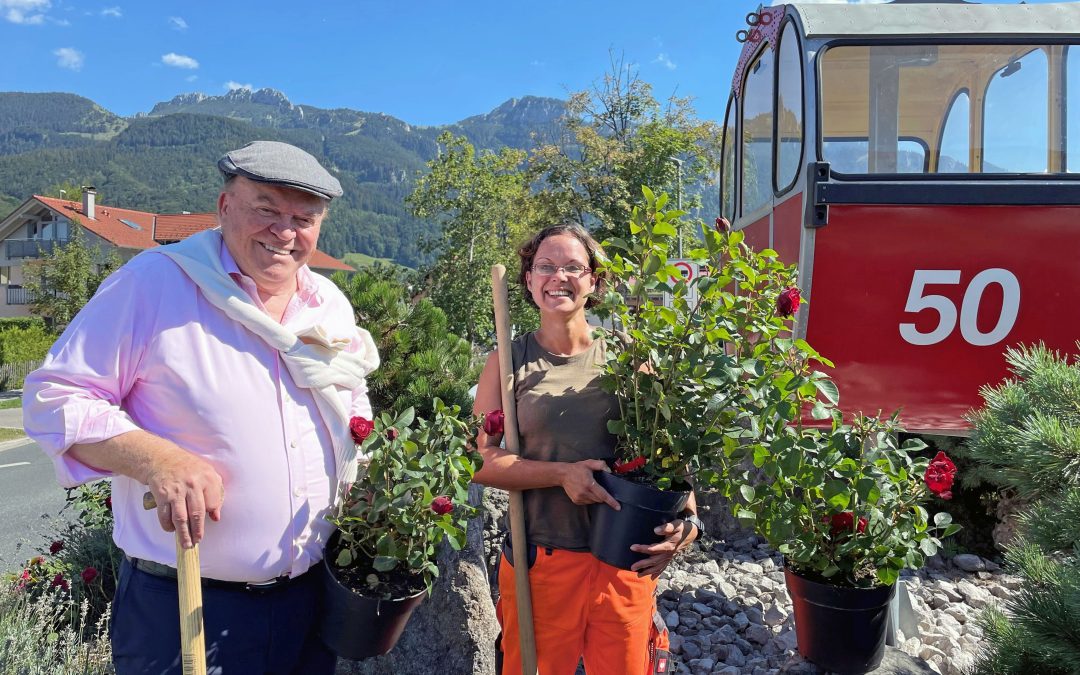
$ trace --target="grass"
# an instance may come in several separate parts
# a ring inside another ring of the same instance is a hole
[[[26,437],[24,430],[20,429],[0,427],[0,443]]]
[[[391,259],[383,258],[377,258],[361,253],[348,253],[341,259],[346,263],[358,270],[378,264],[381,264],[394,267],[402,267]]]
[[[21,397],[15,397],[13,398],[0,399],[0,410],[7,409],[13,409],[22,407],[22,402]]]

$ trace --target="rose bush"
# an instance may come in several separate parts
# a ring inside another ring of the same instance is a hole
[[[354,417],[349,429],[364,459],[356,482],[351,487],[338,514],[330,518],[340,533],[337,549],[326,553],[337,569],[338,576],[363,589],[365,594],[387,598],[430,588],[439,571],[435,561],[437,545],[445,538],[453,548],[460,549],[465,544],[465,526],[477,510],[468,504],[468,487],[482,460],[469,446],[472,432],[480,422],[463,419],[459,406],[448,407],[440,400],[435,398],[431,421],[415,417],[412,407],[395,417],[386,412],[375,420]]]
[[[601,319],[614,325],[617,331],[599,331],[608,344],[601,383],[618,400],[620,419],[608,423],[610,431],[618,437],[616,471],[651,481],[661,488],[687,483],[692,476],[699,483],[713,483],[720,478],[715,468],[726,449],[758,434],[757,411],[764,405],[759,381],[769,381],[782,364],[782,350],[773,346],[788,328],[777,308],[777,298],[794,284],[794,267],[782,264],[773,250],[755,252],[745,244],[743,232],[732,232],[721,218],[684,256],[701,270],[688,281],[674,263],[680,211],[666,209],[667,195],[657,196],[644,187],[645,205],[633,209],[629,239],[612,239],[603,244],[609,259],[600,264],[612,288],[594,310]]]

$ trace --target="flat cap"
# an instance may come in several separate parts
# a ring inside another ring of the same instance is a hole
[[[228,152],[218,162],[218,168],[227,176],[239,175],[250,180],[293,188],[314,194],[328,200],[343,194],[339,181],[324,168],[312,155],[297,147],[286,143],[273,141],[254,141],[239,149]]]

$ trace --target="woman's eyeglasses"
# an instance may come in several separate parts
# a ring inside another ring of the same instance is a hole
[[[545,276],[551,276],[561,270],[569,277],[579,277],[592,270],[589,267],[578,264],[561,265],[545,264],[536,264],[531,267],[533,272]]]

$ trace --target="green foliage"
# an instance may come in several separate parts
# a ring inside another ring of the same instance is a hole
[[[662,485],[685,482],[691,475],[708,482],[726,447],[758,427],[755,414],[761,406],[755,377],[775,376],[783,356],[774,345],[787,323],[774,313],[775,297],[793,280],[794,270],[781,264],[772,250],[758,254],[743,244],[743,233],[708,232],[702,245],[688,252],[689,258],[701,266],[703,273],[688,284],[673,263],[680,211],[668,208],[669,197],[644,188],[645,204],[632,212],[628,239],[612,238],[604,244],[610,259],[601,266],[611,281],[611,290],[594,311],[605,321],[612,320],[628,337],[606,332],[607,356],[602,383],[618,397],[621,419],[608,425],[619,438],[617,455],[625,460],[645,457],[645,471]],[[671,296],[669,307],[656,301],[663,293]],[[808,387],[819,381],[806,379]]]
[[[424,242],[424,248],[435,256],[435,262],[426,271],[426,283],[430,285],[432,299],[449,317],[451,330],[465,337],[474,345],[491,343],[494,328],[489,290],[492,264],[501,263],[514,270],[516,258],[512,247],[522,233],[517,206],[529,197],[524,175],[520,169],[525,160],[525,152],[508,149],[496,153],[485,151],[479,153],[465,138],[445,133],[438,138],[446,150],[428,164],[429,173],[417,179],[415,191],[406,199],[410,210],[416,217],[436,220],[442,227],[440,237]]]
[[[381,360],[380,367],[366,378],[373,410],[398,413],[410,407],[415,408],[421,417],[432,414],[431,401],[438,397],[450,405],[470,407],[469,389],[477,379],[480,366],[467,341],[449,331],[446,315],[427,298],[410,298],[406,287],[395,279],[389,267],[384,272],[365,271],[349,276],[339,273],[331,277],[352,304],[357,324],[370,332],[376,344]]]
[[[1052,495],[1067,487],[1080,485],[1080,364],[1041,345],[1009,348],[1004,354],[1012,376],[997,387],[984,387],[981,393],[985,405],[970,416],[974,431],[964,451],[979,463],[981,469],[971,481],[984,480],[999,487],[1014,489],[1022,499],[1033,500]]]
[[[346,498],[341,513],[329,519],[340,529],[339,550],[328,552],[338,566],[370,565],[374,568],[367,576],[368,594],[389,598],[392,575],[396,573],[416,580],[415,588],[426,587],[429,593],[439,571],[435,561],[438,544],[445,538],[456,551],[465,546],[467,521],[477,512],[468,502],[468,487],[481,462],[479,455],[471,450],[469,440],[480,421],[463,419],[459,406],[449,407],[436,398],[431,419],[416,418],[412,407],[395,416],[385,412],[374,421],[374,429],[362,442],[360,450],[368,460]],[[439,514],[438,498],[449,498],[453,509]]]
[[[51,253],[32,263],[25,263],[26,287],[32,299],[31,308],[34,313],[44,318],[53,329],[62,330],[91,298],[102,281],[123,263],[114,249],[106,254],[97,248],[90,246],[77,218],[72,218],[72,237],[67,244],[55,247]]]
[[[27,329],[35,326],[45,328],[45,322],[41,317],[31,316],[26,317],[10,317],[0,318],[0,332],[12,328]]]
[[[57,337],[54,333],[47,331],[43,324],[32,324],[26,328],[0,326],[0,364],[13,364],[31,361],[39,361],[43,359]]]
[[[609,72],[595,89],[571,95],[560,139],[541,145],[530,158],[530,183],[537,185],[548,223],[571,219],[589,226],[599,240],[626,236],[632,209],[642,186],[666,186],[672,192],[682,189],[683,207],[690,212],[700,207],[702,194],[712,194],[708,184],[719,163],[720,128],[714,122],[698,120],[689,99],[672,97],[662,106],[653,96],[650,84],[644,82],[619,59],[613,58]],[[696,238],[697,227],[684,231]],[[689,223],[676,223],[681,229]]]

